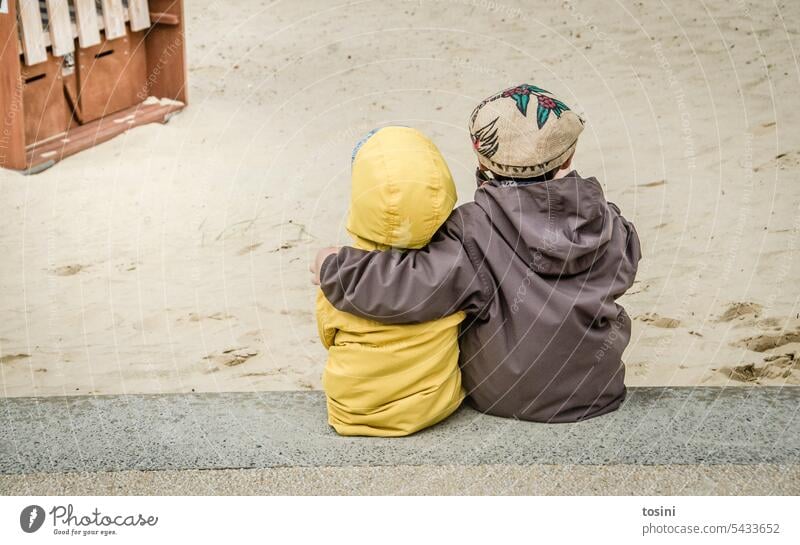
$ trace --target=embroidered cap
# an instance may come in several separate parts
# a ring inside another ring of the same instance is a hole
[[[550,171],[564,163],[576,147],[578,138],[584,127],[584,121],[566,105],[544,89],[528,84],[520,84],[484,99],[476,108],[470,118],[469,129],[474,149],[481,164],[494,173],[515,178],[529,178],[538,176]]]

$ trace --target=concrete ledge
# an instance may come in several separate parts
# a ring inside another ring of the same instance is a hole
[[[0,401],[5,422],[0,428],[0,475],[45,473],[264,468],[315,468],[401,466],[546,466],[600,466],[749,465],[792,466],[800,463],[800,388],[755,387],[749,388],[633,388],[620,411],[581,423],[547,425],[488,417],[465,407],[443,424],[405,439],[341,438],[327,426],[322,392],[284,392],[36,398],[7,398]]]

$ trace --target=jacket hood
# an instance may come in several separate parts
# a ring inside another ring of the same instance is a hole
[[[356,246],[363,249],[420,248],[426,245],[437,230],[450,214],[457,200],[455,185],[448,167],[437,147],[419,131],[411,128],[394,126],[381,128],[369,137],[357,150],[353,159],[351,204],[347,225],[348,232],[353,236]]]
[[[501,238],[538,274],[551,275],[569,275],[583,272],[602,256],[612,235],[613,219],[599,182],[594,178],[583,179],[573,170],[563,178],[526,184],[508,184],[492,180],[482,185],[475,194],[475,201],[485,212]]]

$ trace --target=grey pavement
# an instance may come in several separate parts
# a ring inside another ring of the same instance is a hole
[[[0,401],[3,424],[0,428],[0,475],[64,472],[115,472],[133,470],[205,470],[302,467],[309,468],[405,466],[562,465],[584,466],[749,465],[792,466],[800,461],[800,388],[630,388],[627,402],[615,413],[574,424],[540,424],[485,416],[465,407],[440,425],[404,439],[340,438],[327,426],[322,392],[281,392],[29,398],[7,398]]]

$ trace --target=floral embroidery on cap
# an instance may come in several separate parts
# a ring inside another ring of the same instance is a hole
[[[527,84],[521,84],[516,87],[506,90],[501,93],[502,97],[511,98],[515,100],[518,110],[526,117],[531,94],[537,98],[537,125],[540,130],[548,119],[551,111],[560,119],[561,113],[570,109],[564,103],[554,98],[544,95],[544,93],[551,94],[550,92],[533,85]]]
[[[477,130],[472,136],[473,148],[480,154],[485,157],[490,158],[497,152],[499,146],[498,139],[497,129],[495,126],[499,118],[499,116],[483,127]]]

